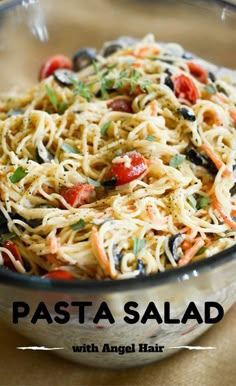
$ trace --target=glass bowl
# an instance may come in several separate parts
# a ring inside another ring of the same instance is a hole
[[[183,324],[157,323],[154,319],[144,324],[139,321],[134,324],[125,323],[124,305],[128,302],[136,302],[138,312],[142,316],[150,302],[154,302],[163,318],[164,301],[170,303],[172,318],[181,318],[189,303],[194,302],[203,317],[205,301],[214,301],[220,303],[226,312],[232,305],[236,298],[235,276],[236,272],[236,246],[203,261],[196,262],[184,267],[149,276],[119,281],[59,281],[26,276],[8,271],[0,270],[0,316],[21,333],[30,338],[38,345],[57,348],[56,353],[73,361],[95,366],[116,368],[143,365],[166,357],[179,350],[181,346],[187,345],[210,327],[206,322],[200,324],[193,320]],[[62,0],[52,1],[41,1],[40,5],[33,1],[15,1],[0,2],[0,70],[2,75],[0,79],[1,92],[17,89],[24,89],[36,83],[39,65],[49,56],[59,53],[71,56],[79,47],[88,46],[101,47],[104,41],[112,40],[121,35],[126,35],[140,38],[149,33],[153,33],[158,41],[180,43],[187,50],[221,67],[235,69],[236,59],[235,41],[236,37],[236,6],[233,1],[204,1],[104,0],[99,1],[93,0],[71,0],[66,3]],[[112,325],[106,319],[97,324],[92,321],[102,302],[106,302],[115,320]],[[26,302],[29,307],[29,315],[19,320],[18,324],[13,323],[13,302]],[[54,320],[57,314],[55,307],[56,302],[64,302],[70,315],[70,320],[64,324]],[[39,320],[34,324],[32,318],[36,309],[40,302],[44,302],[52,320]],[[104,344],[115,346],[134,346],[137,351],[128,353],[106,352],[101,352]],[[138,347],[143,344],[164,346],[163,352],[139,352]],[[74,352],[73,346],[84,345],[98,345],[99,352]],[[78,316],[82,317],[82,311],[78,312],[78,307],[71,302],[92,302],[86,309],[84,323],[79,322]]]

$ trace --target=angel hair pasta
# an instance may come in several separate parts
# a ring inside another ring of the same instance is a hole
[[[229,77],[218,74],[216,68],[185,52],[179,45],[156,43],[151,36],[141,41],[121,40],[106,45],[98,55],[94,49],[78,50],[72,61],[60,55],[49,59],[40,70],[40,81],[30,90],[1,97],[0,110],[0,196],[1,224],[0,265],[15,271],[44,277],[92,279],[112,278],[117,279],[150,274],[186,265],[193,261],[206,258],[235,244],[236,214],[234,167],[235,163],[236,90]]]

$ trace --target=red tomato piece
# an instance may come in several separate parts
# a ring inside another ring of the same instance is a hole
[[[187,64],[190,72],[192,76],[198,80],[198,81],[202,83],[207,84],[208,74],[208,72],[203,68],[199,65],[193,62],[188,62]]]
[[[39,77],[39,81],[40,81],[48,77],[53,74],[55,70],[60,69],[67,69],[72,70],[72,64],[70,59],[62,55],[56,55],[51,57],[44,63],[43,63],[40,69],[38,79]]]
[[[132,101],[131,101],[127,99],[122,98],[118,98],[111,101],[107,102],[107,106],[111,108],[113,111],[117,111],[129,113],[133,113],[132,106]]]
[[[62,197],[66,200],[68,204],[75,208],[85,204],[91,202],[94,196],[94,186],[93,186],[89,184],[77,184],[70,188],[64,188],[61,193]]]
[[[184,74],[180,74],[172,77],[172,80],[174,84],[174,92],[177,98],[182,98],[187,100],[192,104],[196,103],[197,99],[199,98],[199,94],[197,89],[194,83],[189,77]]]
[[[71,274],[68,272],[64,270],[61,270],[57,269],[59,270],[54,270],[49,272],[41,277],[51,279],[70,280],[75,279],[75,277]]]
[[[116,178],[117,180],[115,186],[126,184],[136,179],[142,175],[147,169],[146,163],[144,157],[139,153],[135,151],[133,151],[125,154],[122,155],[126,157],[127,155],[130,160],[130,166],[127,167],[125,163],[125,159],[124,158],[124,162],[118,163],[114,163],[111,168],[108,174],[108,178]]]
[[[3,247],[10,251],[16,260],[21,262],[22,264],[22,259],[19,251],[17,247],[11,240],[8,240],[3,243]],[[3,252],[2,254],[4,263],[4,265],[13,271],[16,271],[16,269],[10,258],[7,254]]]

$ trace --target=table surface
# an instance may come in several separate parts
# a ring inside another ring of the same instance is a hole
[[[215,346],[216,350],[194,351],[184,350],[170,358],[147,366],[133,369],[115,370],[110,370],[91,368],[69,362],[45,351],[17,351],[16,346],[29,346],[33,343],[16,333],[0,320],[0,386],[25,386],[29,385],[40,386],[68,386],[72,385],[85,386],[93,385],[98,386],[112,385],[117,386],[140,386],[158,385],[165,386],[231,386],[236,384],[236,348],[235,344],[236,332],[236,305],[225,315],[223,321],[214,326],[193,344],[199,346]]]

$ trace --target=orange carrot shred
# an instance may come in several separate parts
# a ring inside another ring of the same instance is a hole
[[[92,228],[91,239],[91,243],[94,254],[98,260],[106,274],[112,277],[113,277],[112,273],[111,272],[110,264],[106,254],[104,248],[101,243],[98,236],[98,232],[95,226]]]
[[[230,111],[229,112],[230,116],[236,126],[236,112]]]
[[[218,170],[224,165],[223,161],[217,156],[211,148],[211,147],[206,144],[202,144],[201,147],[202,151],[203,149],[207,155],[212,161],[215,165]],[[229,169],[225,166],[225,168],[223,174],[224,176],[231,177],[231,173]]]
[[[56,236],[52,236],[50,239],[49,245],[50,251],[53,254],[57,253],[58,249],[58,245],[57,238]]]
[[[224,210],[214,194],[212,196],[211,203],[214,209],[219,213],[226,225],[228,225],[228,227],[234,230],[236,230],[236,222],[234,221],[230,218],[224,213]]]
[[[179,267],[183,266],[188,264],[200,249],[201,248],[202,248],[205,243],[203,239],[201,237],[197,237],[193,245],[190,249],[188,249],[184,255],[180,260],[178,264]]]

